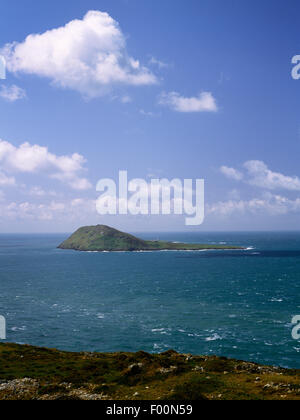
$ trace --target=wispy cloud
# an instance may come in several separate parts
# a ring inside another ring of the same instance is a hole
[[[167,63],[157,59],[158,58],[156,58],[152,56],[149,61],[150,66],[151,65],[154,65],[158,67],[160,69],[162,69],[170,67],[171,66]]]
[[[120,99],[123,104],[131,103],[132,102],[132,98],[128,95],[125,95],[120,98]]]
[[[162,115],[159,113],[155,113],[151,111],[146,111],[143,109],[142,109],[139,111],[141,115],[149,117],[158,117]]]
[[[25,98],[26,97],[26,93],[25,90],[15,85],[8,86],[4,85],[1,85],[0,90],[0,97],[1,97],[7,101],[10,102],[14,102]]]
[[[185,97],[176,92],[172,92],[168,93],[164,92],[159,96],[159,104],[166,106],[175,111],[185,113],[210,112],[218,112],[218,107],[216,101],[211,92],[201,92],[198,96],[192,97]]]
[[[16,185],[16,181],[15,178],[7,175],[1,171],[0,172],[0,186],[12,186]]]

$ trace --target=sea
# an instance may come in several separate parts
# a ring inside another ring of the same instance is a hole
[[[131,352],[142,350],[152,353],[157,353],[172,349],[179,352],[200,355],[214,355],[291,368],[300,368],[300,342],[292,338],[292,318],[300,313],[300,233],[166,233],[138,234],[141,238],[196,243],[227,245],[240,245],[248,249],[241,251],[175,251],[120,253],[94,253],[60,250],[56,248],[69,234],[9,235],[0,234],[0,314],[7,319],[7,342],[23,343],[70,351]]]

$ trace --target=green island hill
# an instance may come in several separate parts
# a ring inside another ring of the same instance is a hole
[[[151,400],[187,401],[192,400],[300,400],[300,371],[260,365],[253,363],[212,356],[197,356],[189,354],[180,354],[172,350],[159,354],[151,354],[141,351],[137,353],[92,353],[88,352],[74,353],[16,344],[0,343],[0,400]]]
[[[161,241],[151,241],[140,239],[134,236],[104,225],[98,225],[96,226],[92,226],[82,227],[69,237],[69,238],[57,247],[60,249],[82,251],[105,252],[105,251],[114,252],[127,251],[125,252],[143,251],[180,250],[184,251],[203,250],[240,250],[244,249],[243,247],[223,245],[192,244]]]

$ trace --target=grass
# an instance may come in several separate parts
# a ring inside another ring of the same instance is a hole
[[[122,400],[246,400],[300,400],[300,371],[268,367],[224,358],[183,355],[171,351],[160,354],[149,354],[144,352],[103,354],[99,353],[71,353],[54,350],[14,344],[0,344],[0,399],[34,399],[99,399]]]
[[[243,249],[235,246],[219,245],[188,244],[159,241],[146,241],[135,237],[131,235],[103,225],[99,225],[97,226],[93,226],[83,227],[78,230],[58,247],[62,249],[70,249],[80,251],[148,251],[171,250],[202,250],[206,249],[223,250],[230,250]]]

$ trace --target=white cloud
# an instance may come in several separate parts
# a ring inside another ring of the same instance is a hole
[[[31,74],[49,78],[56,86],[76,90],[88,97],[96,97],[105,94],[109,87],[119,84],[138,86],[155,84],[157,80],[154,74],[147,68],[142,66],[139,61],[129,56],[126,47],[126,40],[118,23],[109,14],[98,11],[89,11],[82,20],[76,19],[59,28],[50,30],[40,34],[32,34],[27,37],[24,42],[7,44],[0,52],[6,58],[7,68],[10,72]]]
[[[232,200],[240,200],[240,192],[238,190],[234,189],[235,190],[231,190],[228,194],[228,198]]]
[[[0,207],[2,216],[4,218],[15,220],[21,219],[22,220],[33,220],[38,221],[53,220],[55,216],[61,215],[65,209],[65,203],[51,202],[48,204],[38,204],[27,202],[15,203],[17,202],[12,202]]]
[[[256,214],[275,215],[285,215],[293,213],[300,213],[300,198],[292,199],[279,194],[271,193],[270,190],[300,191],[300,179],[296,176],[287,176],[278,172],[273,172],[263,161],[255,160],[251,160],[243,163],[243,172],[233,168],[225,166],[220,167],[220,172],[229,178],[249,184],[256,187],[262,188],[264,191],[261,197],[246,200],[240,199],[239,193],[234,190],[230,193],[228,201],[221,201],[207,206],[207,213],[213,215],[226,217],[237,214],[250,215]]]
[[[73,199],[69,201],[51,201],[47,203],[34,203],[26,201],[24,202],[5,202],[0,200],[0,213],[2,220],[9,220],[13,221],[22,220],[30,220],[35,222],[42,221],[64,221],[68,222],[73,221],[84,221],[86,217],[96,215],[96,204],[94,200]]]
[[[30,189],[29,194],[33,196],[42,197],[47,195],[46,191],[45,191],[40,187],[39,186],[35,186]]]
[[[128,95],[124,95],[126,96],[121,97],[121,102],[124,104],[130,103],[132,102],[132,98]]]
[[[39,197],[57,197],[59,194],[56,192],[52,190],[48,191],[44,190],[42,187],[38,186],[32,186],[29,191],[22,191],[26,194],[29,194],[30,196]]]
[[[170,65],[162,61],[155,58],[156,57],[151,57],[150,61],[149,59],[149,63],[150,65],[154,65],[158,66],[159,69],[168,68],[169,66]]]
[[[239,181],[243,179],[243,174],[239,171],[233,168],[225,166],[222,166],[220,169],[221,173],[222,173],[227,177],[231,179],[233,179]]]
[[[168,93],[163,92],[160,96],[159,100],[159,104],[167,106],[173,110],[179,112],[187,113],[200,112],[217,112],[218,110],[217,103],[211,92],[204,92],[200,93],[197,97],[186,97],[180,96],[180,94],[176,92],[172,92]]]
[[[60,172],[62,173],[58,173],[51,175],[51,178],[59,180],[67,184],[72,188],[76,190],[87,190],[91,188],[91,184],[88,179],[79,177],[73,172]]]
[[[162,180],[156,179],[157,183],[156,186],[152,186],[152,181],[150,182],[140,179],[134,179],[129,182],[128,186],[130,193],[127,200],[116,197],[108,192],[100,196],[97,200],[97,207],[99,214],[103,214],[109,206],[114,207],[120,207],[125,206],[131,214],[149,215],[150,208],[155,208],[157,212],[160,212],[165,215],[173,212],[177,215],[182,215],[186,211],[190,211],[191,213],[196,212],[194,203],[193,203],[196,190],[186,185],[184,187],[181,181],[176,179],[171,181],[166,179]]]
[[[16,181],[14,177],[7,176],[6,174],[0,171],[0,186],[11,186],[16,185]]]
[[[8,86],[4,85],[2,85],[0,89],[0,96],[9,102],[14,102],[18,100],[23,99],[26,97],[26,93],[25,90],[15,85]]]
[[[275,190],[277,189],[293,191],[300,191],[300,178],[296,176],[289,176],[270,170],[266,164],[262,161],[256,160],[252,160],[244,163],[243,166],[246,172],[244,174],[240,171],[231,167],[223,166],[219,169],[223,174],[229,178],[239,181],[243,180],[247,183],[251,185],[269,190]]]
[[[246,202],[242,201],[228,200],[230,201],[222,201],[215,203],[211,205],[207,205],[206,212],[207,214],[211,214],[219,216],[226,216],[230,215],[235,212],[238,211],[240,212],[245,210],[245,203]]]
[[[145,111],[144,109],[140,109],[140,111],[139,111],[141,115],[148,117],[159,117],[162,115],[159,113],[155,113],[151,111]]]
[[[2,169],[10,172],[33,173],[44,171],[49,174],[50,177],[58,179],[67,184],[74,189],[82,190],[91,188],[91,185],[87,179],[79,176],[78,173],[84,170],[84,165],[85,161],[84,157],[76,153],[67,157],[63,155],[59,156],[49,152],[47,147],[25,143],[18,147],[16,147],[10,143],[0,139],[0,162],[2,166]],[[5,175],[3,175],[2,179],[10,179]],[[14,179],[10,178],[11,185]]]
[[[275,195],[267,192],[262,198],[255,198],[248,200],[231,200],[217,203],[207,206],[207,214],[211,214],[219,216],[230,216],[237,213],[244,214],[258,214],[259,212],[270,215],[284,215],[290,213],[296,213],[300,212],[300,198],[293,200],[287,198],[279,195]]]
[[[71,202],[71,206],[74,207],[80,206],[84,205],[85,201],[86,200],[79,198],[75,198],[77,199],[73,199]]]
[[[255,160],[245,162],[244,166],[248,172],[250,178],[249,183],[252,185],[272,190],[279,189],[284,189],[294,191],[300,191],[300,179],[296,176],[292,177],[284,175],[280,173],[271,171],[265,163],[261,161]]]

